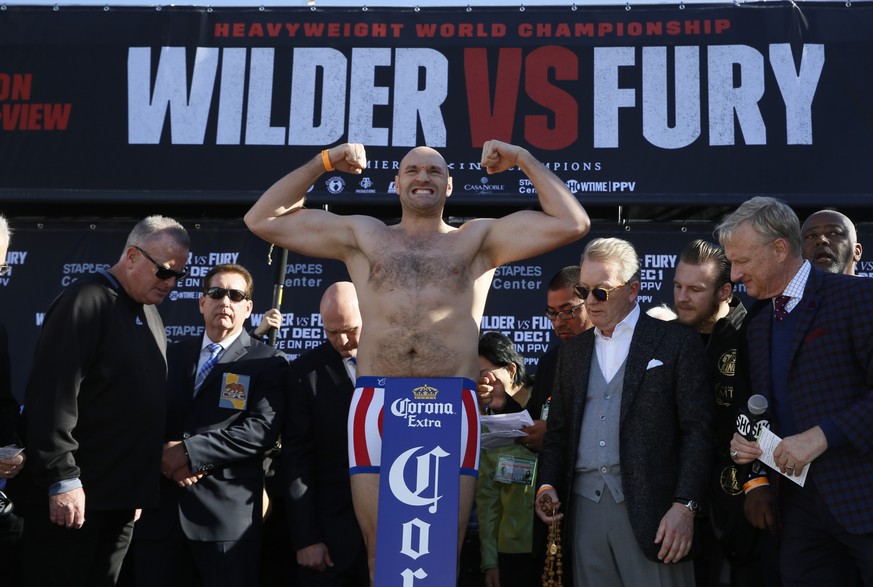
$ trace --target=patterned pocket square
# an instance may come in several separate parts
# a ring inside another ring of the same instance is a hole
[[[804,339],[804,343],[809,343],[818,338],[824,335],[828,334],[828,330],[821,328],[817,328],[809,333]]]
[[[653,359],[649,361],[649,362],[646,369],[648,370],[663,365],[663,362],[657,359]]]

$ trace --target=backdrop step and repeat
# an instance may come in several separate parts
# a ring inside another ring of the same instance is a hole
[[[13,370],[13,392],[22,395],[42,319],[54,297],[73,281],[113,265],[118,259],[134,221],[91,222],[19,221],[11,220],[14,233],[7,261],[12,266],[9,274],[0,278],[1,319],[10,335]],[[711,238],[712,224],[642,224],[625,228],[596,223],[586,238],[540,257],[499,267],[495,274],[482,323],[482,329],[502,331],[512,338],[532,368],[554,337],[551,324],[545,315],[546,286],[551,277],[564,266],[576,264],[586,241],[599,236],[617,236],[631,240],[637,248],[642,260],[643,282],[640,299],[643,308],[672,300],[672,278],[677,254],[686,243],[696,238]],[[170,342],[203,335],[203,321],[197,305],[203,286],[203,276],[216,263],[237,262],[247,267],[255,277],[254,310],[248,328],[255,327],[272,301],[275,266],[267,263],[270,245],[250,233],[240,221],[196,222],[181,220],[193,237],[188,266],[190,272],[159,307]],[[293,358],[324,341],[324,336],[318,312],[320,297],[327,286],[336,281],[349,279],[345,266],[338,262],[289,254],[284,280],[283,323],[276,345]],[[272,254],[278,263],[278,251]]]

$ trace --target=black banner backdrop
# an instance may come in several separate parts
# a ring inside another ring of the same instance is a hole
[[[16,395],[22,394],[42,319],[55,296],[75,280],[113,265],[120,255],[133,222],[43,222],[19,221],[11,223],[15,231],[7,259],[12,272],[0,278],[0,307],[4,308],[2,321],[10,334],[13,365],[13,390]],[[672,281],[676,255],[689,240],[711,237],[712,225],[703,223],[694,225],[647,224],[627,230],[599,225],[584,239],[540,257],[499,267],[493,281],[482,323],[482,330],[499,330],[511,337],[532,368],[554,337],[552,327],[545,315],[547,281],[563,266],[577,264],[585,243],[591,238],[613,235],[628,239],[636,245],[642,261],[643,283],[640,300],[644,309],[662,302],[672,303]],[[159,307],[170,342],[203,335],[203,322],[198,307],[203,275],[216,263],[241,262],[255,277],[254,311],[248,327],[256,326],[271,303],[274,268],[267,264],[269,245],[251,234],[239,221],[198,222],[182,221],[193,237],[188,266],[190,273]],[[288,258],[283,309],[285,323],[275,345],[293,358],[325,340],[317,308],[323,291],[334,281],[349,279],[345,267],[339,262],[305,257],[291,253]]]
[[[489,178],[478,166],[481,143],[492,137],[527,146],[556,172],[588,204],[734,204],[761,193],[779,195],[792,204],[856,205],[871,195],[873,134],[873,6],[869,3],[774,3],[767,4],[506,9],[249,9],[4,7],[0,21],[0,197],[8,201],[113,201],[249,202],[277,178],[325,146],[349,140],[367,145],[371,167],[360,177],[326,173],[310,194],[311,202],[370,203],[391,201],[396,164],[411,145],[427,144],[444,150],[455,178],[456,202],[531,204],[537,199],[530,185],[517,170]]]
[[[482,331],[497,330],[509,335],[534,372],[540,356],[555,339],[551,324],[545,315],[547,282],[564,266],[577,264],[586,243],[593,238],[612,236],[632,241],[641,259],[641,291],[638,299],[643,310],[665,303],[672,306],[674,270],[678,253],[689,242],[698,238],[712,240],[713,223],[639,223],[621,227],[598,222],[584,239],[536,258],[501,266],[494,275],[481,326]],[[13,393],[22,395],[43,316],[57,294],[75,280],[113,265],[120,255],[133,222],[12,221],[14,233],[7,260],[11,267],[10,274],[0,277],[0,318],[9,334],[13,368]],[[255,327],[271,304],[274,268],[268,264],[269,245],[250,233],[240,221],[201,222],[181,220],[193,237],[188,266],[190,273],[158,308],[164,320],[168,339],[172,342],[203,335],[203,323],[197,301],[202,290],[202,277],[215,263],[238,262],[250,269],[255,279],[254,308],[248,329]],[[293,359],[325,340],[317,308],[323,292],[332,282],[349,279],[341,262],[306,257],[291,253],[288,257],[283,305],[284,324],[277,338],[277,346]],[[859,242],[873,242],[873,224],[858,225]],[[856,267],[857,275],[873,277],[873,261],[860,261]],[[748,302],[743,291],[738,292]]]

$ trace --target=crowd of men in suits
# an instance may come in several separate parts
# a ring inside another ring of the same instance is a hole
[[[697,240],[683,250],[674,280],[675,322],[652,319],[639,308],[639,259],[631,243],[614,237],[589,241],[570,282],[548,288],[547,312],[561,341],[543,362],[534,391],[549,408],[528,432],[528,443],[539,455],[537,512],[544,524],[564,523],[566,584],[704,586],[873,585],[873,428],[873,281],[851,277],[861,251],[852,222],[835,211],[818,211],[802,225],[788,205],[771,198],[752,198],[726,217],[715,231],[721,246]],[[183,227],[172,219],[154,216],[137,223],[114,267],[68,288],[47,311],[26,393],[21,437],[10,434],[15,416],[3,413],[4,443],[27,446],[25,453],[0,459],[0,478],[14,479],[15,512],[24,520],[20,559],[23,585],[115,585],[119,579],[141,585],[262,585],[275,579],[261,572],[262,528],[271,511],[285,517],[292,585],[369,585],[367,547],[354,511],[348,472],[347,417],[355,386],[357,349],[362,320],[354,284],[334,283],[324,293],[320,308],[327,341],[293,362],[246,332],[254,284],[248,271],[238,264],[218,265],[209,272],[199,304],[205,327],[203,338],[168,346],[156,307],[183,275],[191,241]],[[782,439],[771,453],[775,468],[761,466],[762,446],[735,431],[737,416],[753,393],[767,397],[769,428]],[[264,455],[281,444],[276,463],[280,491],[264,501]],[[736,283],[758,302],[746,309],[733,292]],[[4,259],[10,236],[4,221],[0,244]],[[576,319],[593,328],[573,332],[565,323]],[[560,508],[544,508],[543,495]]]

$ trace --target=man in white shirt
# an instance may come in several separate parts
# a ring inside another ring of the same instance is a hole
[[[693,586],[693,567],[687,560],[694,541],[694,519],[707,488],[712,452],[713,409],[703,345],[698,334],[684,325],[656,320],[640,312],[637,297],[640,288],[639,259],[632,245],[622,239],[609,238],[592,240],[583,253],[577,294],[585,303],[593,328],[564,343],[559,355],[544,447],[540,454],[540,487],[536,504],[538,515],[549,525],[564,516],[550,511],[543,502],[544,495],[573,515],[564,530],[573,551],[565,551],[564,570],[572,574],[574,585],[623,586],[650,585]]]

